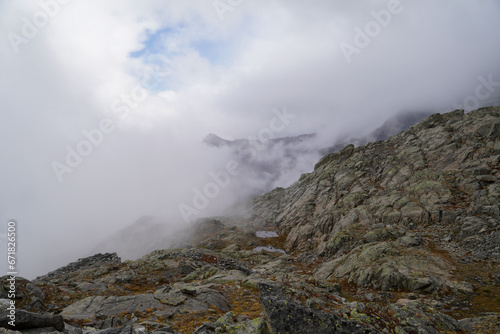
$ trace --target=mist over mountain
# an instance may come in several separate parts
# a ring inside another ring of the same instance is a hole
[[[388,139],[389,137],[409,128],[413,125],[431,115],[435,113],[430,111],[417,111],[413,112],[401,112],[387,120],[379,127],[372,131],[368,134],[359,138],[353,137],[347,140],[340,139],[339,141],[330,147],[319,150],[322,155],[333,153],[341,149],[348,144],[352,144],[356,146],[364,145],[371,142]]]
[[[237,162],[241,170],[241,174],[238,181],[242,183],[240,187],[248,188],[248,193],[242,197],[243,200],[248,199],[252,196],[268,191],[278,186],[283,186],[288,184],[299,175],[309,170],[320,155],[319,151],[315,147],[315,134],[307,134],[291,137],[274,138],[263,141],[259,139],[238,139],[230,141],[219,137],[213,134],[210,134],[202,141],[210,147],[228,151],[229,157]]]
[[[246,202],[275,188],[289,185],[297,180],[302,174],[310,172],[321,157],[327,154],[336,152],[348,145],[362,146],[368,143],[386,139],[410,127],[429,116],[432,112],[407,112],[398,114],[384,122],[381,126],[371,131],[367,135],[345,139],[340,139],[328,147],[318,147],[317,134],[306,134],[293,137],[274,138],[262,141],[256,138],[250,139],[244,139],[226,140],[214,134],[207,135],[202,141],[210,148],[229,151],[229,159],[234,159],[239,165],[240,174],[232,182],[228,191],[237,195],[220,210],[217,214],[244,214],[246,210]],[[175,244],[179,245],[179,239],[184,236],[182,232],[187,226],[181,227],[165,218],[143,216],[124,228],[114,232],[103,240],[87,254],[110,252],[115,252],[124,259],[135,259],[157,249],[167,248]],[[193,218],[203,219],[202,215]]]
[[[122,229],[114,232],[110,236],[106,237],[90,250],[88,251],[87,255],[93,255],[97,253],[101,253],[116,252],[121,257],[125,259],[135,259],[157,249],[169,248],[177,238],[178,226],[169,222],[168,220],[157,217],[149,216],[142,216],[129,225]]]
[[[370,142],[384,140],[410,127],[433,113],[429,111],[401,112],[385,121],[381,126],[371,131],[367,134],[359,137],[351,133],[348,138],[338,138],[327,146],[317,140],[318,136],[314,133],[288,137],[281,137],[261,140],[257,138],[228,140],[211,133],[204,138],[203,142],[210,147],[229,151],[230,157],[237,161],[242,171],[241,187],[249,189],[248,195],[242,196],[240,200],[247,200],[251,197],[269,191],[278,186],[283,187],[294,181],[302,174],[311,170],[318,159],[326,154],[335,152],[350,144],[357,146],[364,145]]]
[[[25,324],[16,328],[5,326],[10,320],[0,316],[0,329],[46,333],[46,329],[73,334],[101,331],[94,334],[194,333],[329,333],[333,329],[347,333],[449,333],[500,332],[498,321],[499,188],[498,106],[500,101],[500,0],[373,0],[355,1],[251,0],[105,0],[20,0],[0,2],[0,227],[0,249],[9,250],[0,262],[0,271],[18,273],[16,306]],[[8,307],[12,277],[2,277],[0,304]],[[8,233],[16,221],[15,246]]]
[[[129,334],[146,330],[178,334],[238,333],[242,334],[297,333],[408,333],[497,334],[500,330],[500,274],[497,269],[500,257],[500,105],[466,112],[462,110],[434,114],[387,139],[356,146],[351,143],[339,151],[323,156],[311,170],[286,188],[279,187],[248,202],[245,213],[198,219],[182,230],[171,231],[161,219],[144,216],[103,243],[121,252],[154,250],[137,259],[124,261],[114,252],[81,258],[30,281],[19,277],[20,296],[16,302],[22,315],[19,322],[23,327],[42,333],[89,330],[105,333]],[[243,140],[228,141],[212,135],[208,137],[213,145],[246,148],[252,143]],[[0,317],[0,325],[7,334],[14,334],[4,312]],[[307,137],[276,139],[291,146]],[[1,280],[2,287],[8,286],[10,277],[5,275]],[[0,297],[5,297],[8,291],[0,289]]]
[[[23,0],[0,2],[0,101],[1,170],[0,221],[17,220],[19,225],[21,275],[31,278],[75,260],[144,215],[159,217],[174,229],[183,229],[192,220],[223,213],[226,208],[270,189],[292,185],[302,173],[310,172],[323,153],[335,151],[350,142],[358,146],[384,136],[376,136],[355,142],[403,111],[426,111],[475,110],[498,99],[500,92],[500,47],[496,33],[500,28],[500,6],[497,0],[440,2],[432,1],[318,1],[312,4],[297,0],[255,1],[144,0],[139,2],[115,0],[101,1]],[[201,141],[210,132],[226,140],[253,140],[254,155],[248,148],[209,147]],[[304,134],[316,134],[295,143],[277,142],[260,152],[257,140],[295,137]],[[227,165],[238,161],[229,182],[215,182],[213,176],[228,173]],[[1,261],[0,268],[7,273],[7,262]],[[179,208],[190,208],[189,214]]]

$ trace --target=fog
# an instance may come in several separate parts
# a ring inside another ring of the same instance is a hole
[[[466,0],[428,1],[296,1],[286,0],[264,1],[208,1],[52,0],[30,1],[0,1],[0,123],[1,135],[0,240],[5,251],[8,219],[17,220],[17,273],[31,279],[88,254],[94,247],[144,215],[160,217],[169,233],[186,227],[192,219],[221,213],[235,201],[273,186],[288,186],[304,172],[311,171],[319,155],[306,153],[293,168],[269,184],[260,173],[245,173],[241,166],[234,165],[234,151],[207,146],[203,140],[210,132],[229,140],[242,139],[263,140],[313,133],[317,134],[305,147],[312,150],[331,146],[341,138],[364,136],[401,111],[447,111],[462,107],[467,110],[486,105],[500,96],[500,3],[494,0],[475,2]],[[271,153],[256,152],[254,163],[269,161],[261,154],[271,154],[275,162],[285,152],[275,148]],[[198,189],[202,194],[209,183],[220,187],[210,191],[206,203],[194,202]],[[212,175],[229,175],[228,182],[217,184]],[[179,209],[190,207],[189,220]],[[8,272],[4,259],[0,270]]]

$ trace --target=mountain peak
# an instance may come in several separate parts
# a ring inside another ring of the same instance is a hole
[[[219,147],[227,145],[231,143],[231,141],[226,140],[212,133],[209,133],[203,140],[203,142],[210,146],[217,147]]]

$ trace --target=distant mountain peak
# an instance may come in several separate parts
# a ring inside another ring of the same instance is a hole
[[[210,146],[219,147],[227,145],[231,143],[233,141],[226,140],[212,133],[209,133],[202,141]]]

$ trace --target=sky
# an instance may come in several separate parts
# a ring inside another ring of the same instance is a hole
[[[187,226],[192,219],[218,213],[259,180],[244,177],[227,151],[208,147],[201,140],[212,132],[226,139],[251,138],[259,140],[316,133],[316,147],[329,146],[341,137],[364,135],[401,111],[448,111],[460,108],[471,110],[500,95],[500,2],[493,0],[393,1],[269,0],[161,0],[70,0],[12,1],[0,0],[0,241],[6,253],[8,221],[16,220],[16,269],[21,276],[33,278],[75,260],[91,248],[144,215],[160,216],[172,231]],[[306,156],[296,169],[275,186],[288,186],[304,172],[311,171],[318,157]],[[2,259],[0,270],[7,272],[7,263]]]

